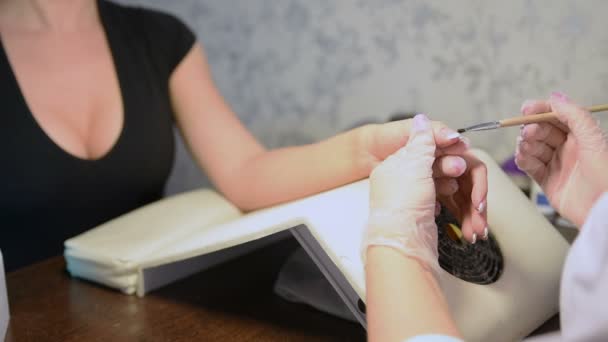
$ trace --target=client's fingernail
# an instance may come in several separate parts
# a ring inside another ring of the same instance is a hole
[[[415,130],[420,131],[427,129],[429,122],[429,121],[425,114],[418,114],[414,117],[413,122],[413,126]]]
[[[556,91],[551,93],[551,98],[560,102],[569,102],[569,99],[564,93]]]
[[[473,244],[475,244],[477,239],[477,233],[473,233],[472,238],[470,243]]]
[[[459,185],[457,181],[455,179],[451,178],[448,182],[453,192],[454,192],[458,191],[459,187]]]
[[[481,201],[477,208],[477,211],[481,213],[485,210],[485,201]]]
[[[489,232],[488,227],[485,227],[484,229],[484,233],[482,237],[483,240],[487,240],[489,236]]]
[[[469,148],[471,144],[469,138],[462,136],[460,137],[460,141],[464,144],[467,149]]]
[[[446,127],[445,127],[441,129],[441,134],[444,135],[445,138],[450,140],[455,139],[461,137],[461,134],[454,130]]]
[[[460,172],[464,173],[464,170],[465,172],[467,166],[465,161],[461,158],[457,158],[453,161],[452,166],[455,172]],[[455,179],[454,182],[456,182]]]

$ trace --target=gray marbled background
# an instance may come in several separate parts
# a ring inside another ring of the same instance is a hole
[[[562,90],[584,105],[608,102],[608,30],[603,14],[608,12],[608,1],[524,0],[499,1],[495,0],[445,1],[435,0],[214,0],[122,0],[172,12],[188,23],[205,46],[218,87],[239,116],[261,141],[270,147],[304,143],[324,138],[364,120],[384,120],[395,111],[424,112],[455,127],[517,113],[522,100],[532,97],[545,97],[553,90]],[[486,149],[497,159],[502,160],[513,152],[516,128],[471,135],[474,145]],[[184,151],[180,149],[175,171],[169,185],[169,192],[175,192],[205,183],[198,170],[190,164]]]

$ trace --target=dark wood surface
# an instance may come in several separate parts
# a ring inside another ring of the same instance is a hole
[[[282,300],[273,293],[272,288],[280,267],[288,255],[298,246],[294,239],[282,241],[230,262],[200,273],[155,291],[142,298],[121,294],[115,290],[70,277],[66,272],[63,257],[56,257],[35,265],[8,274],[7,281],[11,318],[6,338],[6,342],[21,341],[365,341],[365,331],[361,326],[324,314],[304,305],[295,304]],[[559,329],[559,317],[555,316],[538,329],[533,335]]]
[[[56,257],[35,265],[8,274],[7,281],[11,319],[5,341],[238,341],[365,341],[365,331],[361,326],[324,314],[306,306],[287,302],[273,294],[272,287],[281,265],[290,252],[297,247],[297,242],[290,240],[282,241],[248,255],[185,279],[148,294],[143,298],[125,295],[113,290],[81,280],[72,278],[66,273],[63,257]]]

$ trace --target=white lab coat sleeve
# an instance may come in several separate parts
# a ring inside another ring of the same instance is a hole
[[[561,332],[563,341],[608,341],[608,192],[602,195],[592,208],[578,236],[572,246],[566,260],[562,277],[560,299],[560,306]]]

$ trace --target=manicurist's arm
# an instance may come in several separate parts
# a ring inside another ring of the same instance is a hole
[[[564,94],[555,92],[546,100],[527,100],[522,106],[522,113],[527,116],[550,111],[556,113],[558,121],[527,125],[521,129],[520,135],[517,139],[516,164],[540,185],[554,208],[563,216],[576,224],[580,231],[568,254],[563,271],[560,293],[561,341],[602,341],[608,338],[608,311],[606,310],[608,281],[608,270],[606,266],[608,259],[608,181],[606,170],[608,166],[608,140],[598,121],[591,113],[574,102]]]
[[[417,259],[407,257],[392,248],[381,246],[371,246],[367,252],[366,277],[367,314],[369,341],[403,341],[415,336],[433,334],[438,334],[459,337],[460,334],[449,313],[445,298],[434,276],[430,270],[421,265]]]
[[[369,341],[405,341],[413,337],[421,340],[448,341],[461,336],[451,317],[447,303],[436,279],[439,272],[437,245],[437,228],[434,217],[438,214],[437,194],[445,197],[456,196],[463,198],[472,196],[468,187],[452,188],[441,186],[433,176],[437,152],[435,138],[429,120],[423,115],[417,115],[413,121],[413,126],[406,146],[400,149],[375,168],[370,177],[370,213],[363,241],[362,252],[366,274],[366,297]],[[463,173],[456,184],[466,184],[470,173]]]

